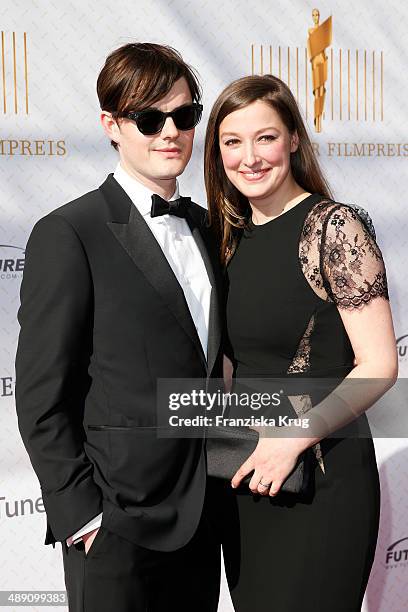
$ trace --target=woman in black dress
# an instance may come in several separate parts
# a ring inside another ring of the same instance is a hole
[[[214,104],[207,128],[205,154],[206,184],[211,223],[219,233],[221,258],[226,270],[228,293],[226,308],[228,338],[225,351],[226,376],[231,369],[236,380],[246,378],[298,376],[337,379],[336,393],[327,394],[315,403],[310,395],[297,396],[294,406],[298,414],[308,413],[311,434],[306,437],[274,438],[262,435],[254,452],[227,484],[237,502],[240,538],[239,546],[225,548],[224,553],[232,599],[237,612],[354,612],[360,610],[374,556],[378,530],[380,499],[379,479],[374,447],[365,412],[395,382],[397,375],[397,356],[383,260],[372,227],[360,208],[335,202],[317,161],[298,108],[290,89],[278,78],[269,75],[240,78],[225,89]],[[303,496],[279,491],[301,452],[309,447],[313,460],[313,487]],[[365,386],[364,394],[350,393],[346,384],[356,379],[369,379],[374,384]],[[253,472],[248,486],[241,479]]]

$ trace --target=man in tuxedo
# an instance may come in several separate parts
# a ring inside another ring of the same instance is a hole
[[[99,188],[50,212],[36,223],[28,240],[18,319],[21,327],[16,358],[16,403],[20,432],[40,482],[47,518],[46,545],[61,540],[70,612],[216,611],[219,592],[220,548],[211,513],[216,493],[206,475],[204,437],[162,438],[157,433],[156,384],[158,378],[221,378],[220,279],[217,250],[206,224],[206,211],[180,194],[177,178],[184,170],[191,156],[195,126],[201,118],[200,89],[194,72],[173,48],[148,43],[126,44],[109,55],[98,78],[97,87],[103,128],[121,160]]]

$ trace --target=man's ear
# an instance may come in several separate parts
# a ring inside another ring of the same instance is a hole
[[[299,144],[299,139],[297,131],[296,131],[292,134],[291,135],[291,150],[290,148],[291,153],[295,153],[298,148]]]
[[[103,128],[105,132],[109,139],[119,144],[120,140],[120,130],[117,121],[113,118],[111,113],[107,111],[102,111],[100,116],[100,120]]]

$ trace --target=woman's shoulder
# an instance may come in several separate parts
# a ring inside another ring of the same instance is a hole
[[[340,202],[336,200],[321,196],[321,198],[312,208],[309,212],[306,224],[319,225],[321,231],[326,230],[328,225],[339,226],[362,224],[374,240],[376,237],[374,225],[370,215],[366,209],[359,205],[354,203],[350,203]]]

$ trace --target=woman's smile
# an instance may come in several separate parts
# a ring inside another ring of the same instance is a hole
[[[272,168],[267,168],[259,171],[254,172],[252,171],[240,171],[240,173],[246,181],[251,182],[259,181],[262,180],[265,176]]]

